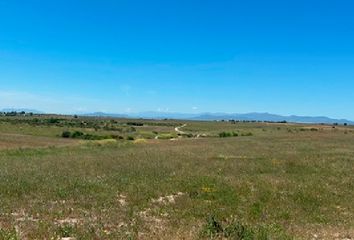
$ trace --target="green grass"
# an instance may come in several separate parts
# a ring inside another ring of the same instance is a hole
[[[87,142],[66,147],[36,148],[21,149],[12,148],[0,150],[0,239],[59,239],[63,237],[74,237],[78,239],[271,239],[312,239],[315,234],[324,239],[333,239],[338,233],[340,238],[353,237],[354,215],[354,162],[354,135],[351,131],[345,135],[342,129],[311,131],[300,131],[303,125],[244,123],[236,124],[209,122],[188,122],[183,131],[199,134],[237,131],[241,133],[251,132],[253,136],[222,138],[212,137],[193,139],[183,138],[173,141],[149,139],[139,144],[126,140],[103,143]],[[145,125],[142,131],[137,126],[137,135],[147,135],[149,126]],[[175,136],[174,127],[183,125],[172,121],[169,134]]]

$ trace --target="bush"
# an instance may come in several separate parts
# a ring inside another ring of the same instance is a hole
[[[221,224],[215,217],[216,216],[209,216],[203,230],[202,234],[203,236],[212,238],[217,236],[223,233],[223,228]]]
[[[123,137],[115,135],[103,135],[105,136],[99,135],[85,134],[85,133],[78,131],[76,131],[72,133],[69,131],[65,131],[62,133],[62,137],[65,138],[81,139],[86,140],[96,140],[113,139],[123,139]]]
[[[128,136],[127,139],[128,140],[132,141],[136,139],[132,136]]]
[[[110,136],[102,136],[87,134],[83,134],[81,138],[85,140],[101,140],[111,138]]]
[[[248,240],[255,239],[269,239],[267,238],[259,238],[254,235],[256,235],[254,230],[251,228],[243,224],[238,222],[235,222],[225,227],[224,232],[224,236],[225,238],[238,239],[250,239]]]
[[[174,138],[175,137],[171,134],[169,133],[162,133],[164,134],[159,134],[158,138],[161,139],[165,139],[163,140],[170,139]]]
[[[144,123],[136,122],[127,122],[127,125],[130,126],[144,126]]]
[[[79,131],[75,131],[71,136],[73,138],[82,138],[84,135],[84,133]]]
[[[125,138],[119,135],[111,135],[110,138],[118,140],[120,139],[124,139]]]
[[[126,128],[126,132],[136,132],[136,128],[135,127],[131,127],[127,129]]]
[[[70,138],[71,136],[71,132],[69,131],[65,131],[62,133],[62,137],[65,138]]]
[[[219,134],[220,139],[221,138],[232,137],[237,137],[238,135],[238,133],[234,132],[222,132],[220,133]]]
[[[65,226],[61,226],[57,229],[56,233],[58,233],[56,234],[63,238],[69,238],[73,236],[75,231],[75,227],[70,225],[63,225]]]
[[[246,240],[266,240],[271,239],[272,232],[274,236],[278,235],[279,238],[275,239],[288,239],[290,238],[281,232],[276,233],[270,228],[262,226],[252,226],[233,220],[234,221],[223,222],[215,217],[211,216],[207,218],[206,223],[203,228],[201,232],[201,236],[205,238],[214,239],[223,239]]]
[[[15,228],[11,229],[12,230],[8,230],[2,229],[0,227],[0,239],[9,240],[18,240],[20,239],[17,233]]]
[[[55,118],[51,118],[46,121],[50,124],[56,124],[60,123],[60,119]]]
[[[319,131],[319,129],[317,128],[301,128],[300,131],[310,131],[314,132],[315,131]]]
[[[191,138],[195,136],[191,133],[185,134],[185,136],[189,138]]]
[[[219,133],[219,135],[220,138],[231,137],[232,136],[231,133],[227,132],[223,132]]]

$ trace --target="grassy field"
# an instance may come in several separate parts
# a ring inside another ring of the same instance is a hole
[[[54,121],[52,116],[28,117],[0,117],[0,239],[312,239],[354,239],[354,131],[352,127],[337,126],[257,123],[207,122],[77,118],[53,116],[60,119]],[[61,137],[64,131],[78,131],[95,136],[106,136],[99,140]],[[178,133],[175,128],[184,125],[180,130],[185,134]]]

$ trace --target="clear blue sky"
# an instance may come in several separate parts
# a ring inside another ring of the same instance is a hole
[[[246,0],[139,0],[61,0],[54,1],[32,0],[0,0],[0,108],[11,107],[33,108],[45,111],[66,113],[99,111],[114,112],[166,111],[175,112],[268,112],[281,114],[316,115],[354,119],[354,2],[350,0]]]

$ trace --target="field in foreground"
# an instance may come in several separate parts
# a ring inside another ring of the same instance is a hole
[[[347,127],[311,126],[307,125],[252,123],[155,121],[135,120],[134,130],[122,120],[114,120],[108,128],[101,120],[86,120],[83,126],[55,121],[35,124],[22,119],[11,120],[3,119],[0,125],[0,239],[239,239],[354,239],[354,129]],[[86,134],[103,136],[119,134],[123,137],[97,140],[69,139],[60,137],[63,131],[80,131]],[[104,125],[90,127],[90,121],[99,122]]]

